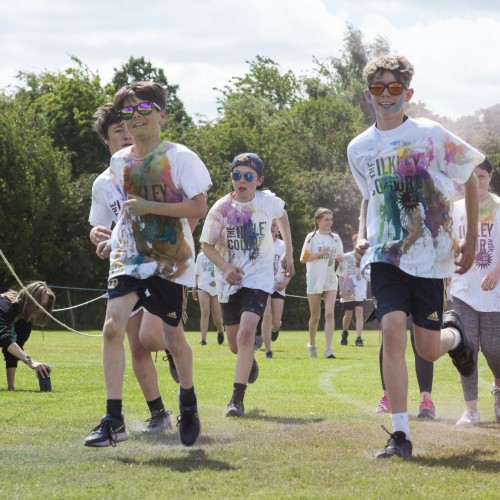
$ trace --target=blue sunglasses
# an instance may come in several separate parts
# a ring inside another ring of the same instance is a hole
[[[232,179],[236,181],[238,181],[242,179],[242,177],[244,178],[246,182],[252,182],[255,176],[253,173],[249,172],[243,174],[240,172],[233,172],[231,175]]]

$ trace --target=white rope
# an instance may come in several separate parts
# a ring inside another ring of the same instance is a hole
[[[4,254],[0,248],[0,255],[7,267],[18,283],[28,296],[48,317],[61,326],[66,329],[80,335],[90,337],[102,337],[102,333],[96,335],[92,334],[88,334],[78,331],[63,323],[57,319],[45,309],[42,305],[38,303],[25,287],[24,285],[17,275],[7,259]]]
[[[54,309],[53,312],[60,312],[78,308],[86,305],[106,297],[106,293],[95,298],[83,303],[72,306],[66,308]]]

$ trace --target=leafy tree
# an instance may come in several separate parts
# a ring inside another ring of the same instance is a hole
[[[162,85],[167,89],[168,93],[167,108],[169,116],[165,130],[163,134],[171,140],[181,140],[183,134],[193,126],[193,121],[186,111],[183,103],[178,96],[179,85],[174,85],[169,83],[163,69],[154,67],[150,61],[146,61],[144,57],[130,57],[129,60],[118,69],[114,67],[114,75],[112,81],[113,86],[117,90],[123,86],[138,81],[153,81]]]
[[[99,105],[111,100],[112,89],[101,87],[100,77],[95,74],[76,57],[72,57],[75,66],[58,73],[43,72],[39,75],[32,73],[20,72],[17,77],[25,84],[15,95],[15,99],[33,108],[37,114],[43,116],[47,123],[49,133],[55,146],[62,151],[68,151],[72,166],[72,177],[76,178],[83,173],[88,172],[96,173],[102,171],[102,166],[108,162],[107,153],[102,147],[98,138],[91,128],[93,121],[93,114]]]
[[[372,107],[366,100],[363,92],[366,86],[363,76],[363,70],[368,61],[375,57],[390,53],[390,43],[385,37],[377,36],[374,42],[370,44],[364,44],[362,32],[351,25],[348,25],[345,33],[343,51],[341,57],[330,57],[324,61],[314,60],[316,65],[313,75],[305,78],[304,83],[306,93],[313,98],[334,94],[345,99],[355,107],[359,107],[363,112],[365,123],[370,124],[374,122],[374,116]]]
[[[33,108],[25,108],[19,100],[2,97],[0,101],[0,125],[2,132],[0,139],[0,217],[3,223],[0,227],[1,248],[22,280],[43,279],[53,283],[84,283],[89,273],[89,268],[83,254],[84,240],[89,231],[79,234],[67,223],[73,217],[83,218],[73,203],[70,161],[67,154],[55,148],[49,133],[49,125],[43,116],[36,114]],[[15,284],[9,270],[4,266],[0,266],[0,279],[6,287]]]
[[[233,77],[230,83],[223,88],[220,92],[220,96],[217,100],[220,106],[220,110],[225,110],[228,100],[235,95],[245,95],[263,99],[271,103],[277,109],[282,109],[290,107],[299,100],[301,88],[300,82],[290,70],[282,73],[280,67],[275,61],[270,58],[257,55],[255,60],[250,62],[246,61],[249,66],[249,70],[247,74],[242,77]]]

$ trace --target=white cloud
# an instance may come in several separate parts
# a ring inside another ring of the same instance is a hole
[[[133,0],[75,2],[71,0],[18,0],[0,5],[3,39],[0,55],[0,88],[14,83],[17,71],[63,70],[72,64],[67,54],[75,55],[100,75],[104,82],[110,81],[114,68],[123,65],[130,56],[143,57],[164,69],[170,82],[180,86],[179,93],[189,112],[215,117],[216,97],[213,87],[221,88],[234,76],[242,76],[247,68],[245,61],[254,60],[257,54],[273,58],[285,70],[292,69],[298,76],[311,69],[313,57],[322,58],[341,55],[346,22],[361,30],[367,43],[382,35],[388,38],[392,48],[408,56],[415,65],[415,99],[425,102],[431,111],[454,118],[497,103],[500,92],[500,61],[493,52],[500,44],[500,7],[492,0],[479,0],[459,7],[453,1],[366,0],[355,2],[350,0],[248,0],[242,3],[231,0],[148,0],[140,10]]]

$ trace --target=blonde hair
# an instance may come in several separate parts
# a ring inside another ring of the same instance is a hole
[[[34,281],[29,283],[20,291],[9,290],[4,294],[16,307],[18,313],[24,320],[37,326],[44,327],[48,322],[49,318],[46,314],[42,314],[42,312],[38,305],[31,299],[30,294],[38,304],[42,305],[44,295],[48,298],[47,305],[43,308],[51,315],[55,302],[55,293],[42,281]]]

